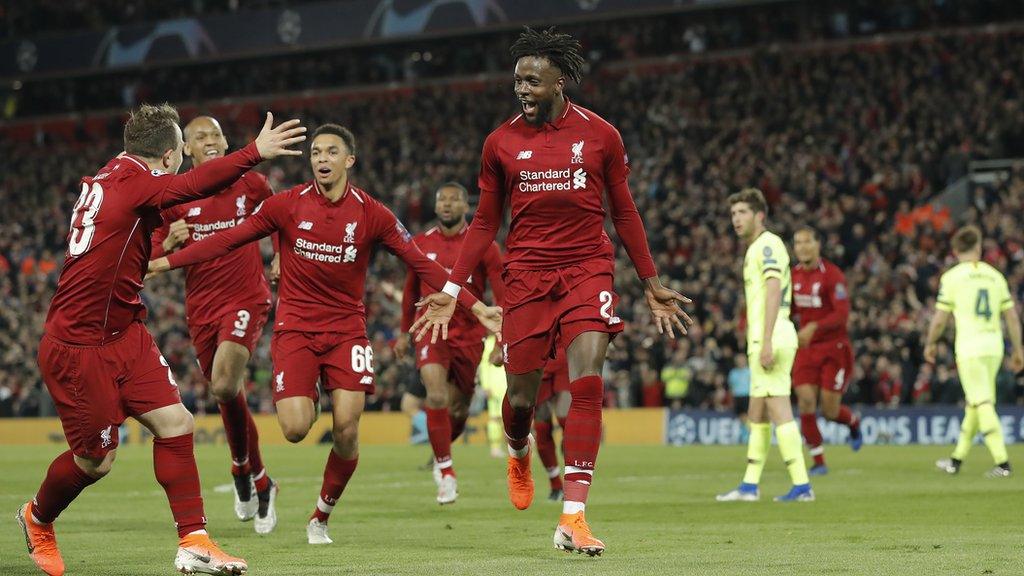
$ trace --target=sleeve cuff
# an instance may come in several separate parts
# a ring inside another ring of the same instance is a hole
[[[452,297],[457,299],[461,290],[461,286],[450,281],[447,281],[442,289],[442,292]]]

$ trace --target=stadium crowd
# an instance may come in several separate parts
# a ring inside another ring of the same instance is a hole
[[[173,102],[198,101],[345,86],[421,80],[506,72],[506,50],[516,32],[508,31],[429,40],[417,40],[325,50],[299,58],[293,54],[225,62],[214,60],[173,67],[155,66],[109,73],[79,75],[66,78],[26,78],[0,87],[3,116],[10,118],[86,110],[130,108],[158,97]],[[704,11],[666,14],[658,17],[593,22],[562,27],[582,40],[591,70],[599,70],[605,63],[670,54],[697,54],[780,43],[863,37],[886,32],[917,30],[1024,19],[1024,5],[993,0],[943,1],[896,0],[882,4],[849,0],[834,0],[827,2],[782,2]],[[87,4],[93,12],[107,5],[115,14],[121,2],[32,2],[38,11],[50,7],[61,15],[67,6]],[[218,11],[231,2],[160,3],[164,10]],[[242,9],[298,3],[284,0],[241,1]],[[139,6],[133,13],[144,14],[143,8],[161,13],[156,4],[143,2],[124,3]]]
[[[920,343],[931,312],[939,274],[950,262],[947,238],[959,219],[980,224],[988,235],[985,257],[1006,272],[1017,300],[1024,296],[1024,237],[1014,217],[1024,206],[1024,166],[990,186],[971,190],[971,206],[963,215],[923,209],[929,199],[966,173],[969,160],[1024,156],[1024,54],[1019,50],[1024,34],[940,34],[923,39],[809,50],[759,50],[688,61],[611,61],[574,92],[572,97],[619,127],[632,162],[631,185],[662,275],[695,301],[690,310],[697,322],[687,338],[666,342],[652,327],[633,268],[620,249],[616,287],[623,297],[617,311],[629,326],[611,350],[605,376],[608,406],[662,405],[666,403],[726,410],[730,402],[726,380],[743,345],[741,249],[729,224],[725,196],[743,186],[762,187],[771,203],[770,227],[788,239],[797,225],[812,224],[822,232],[824,253],[846,270],[852,301],[850,329],[858,360],[848,401],[879,406],[958,402],[960,394],[948,346],[936,368],[923,363]],[[85,134],[76,142],[61,142],[40,133],[34,146],[4,140],[0,197],[9,215],[0,227],[0,416],[52,414],[34,360],[45,312],[61,263],[68,216],[77,193],[74,183],[120,150],[115,117],[108,134]],[[515,110],[508,84],[429,87],[309,100],[291,110],[275,110],[279,117],[301,116],[308,126],[335,120],[348,125],[358,137],[360,151],[353,182],[385,201],[415,232],[430,223],[434,186],[452,178],[475,188],[480,146],[487,133]],[[396,409],[402,392],[416,373],[410,361],[396,361],[391,349],[400,318],[399,300],[404,272],[394,257],[378,255],[371,271],[368,293],[368,332],[374,345],[378,393],[369,400],[374,409]],[[143,296],[150,308],[149,325],[176,374],[187,406],[199,412],[215,407],[195,366],[184,324],[183,276],[174,272],[149,282]],[[262,411],[270,410],[268,335],[253,361],[250,401]],[[277,191],[310,179],[306,160],[273,161],[266,170]],[[1008,373],[1000,378],[1000,401],[1024,402],[1021,382]],[[255,127],[224,120],[231,144],[243,144]]]

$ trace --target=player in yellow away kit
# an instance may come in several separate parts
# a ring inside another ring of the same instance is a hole
[[[959,230],[952,239],[953,250],[959,263],[942,275],[935,313],[929,328],[924,355],[927,362],[934,363],[936,359],[936,345],[952,315],[955,325],[955,352],[957,368],[966,399],[965,412],[958,441],[951,458],[936,461],[938,468],[950,474],[958,473],[976,435],[980,431],[996,465],[986,476],[993,478],[1010,477],[1011,471],[1001,426],[995,408],[996,377],[1002,361],[1005,349],[1000,317],[1005,319],[1011,344],[1011,368],[1015,373],[1024,369],[1024,357],[1020,321],[1005,278],[998,270],[981,260],[982,242],[980,230],[973,225]]]
[[[792,292],[790,261],[786,246],[780,237],[765,229],[767,206],[762,192],[754,188],[747,188],[729,197],[731,219],[735,232],[748,247],[744,259],[743,273],[745,289],[747,324],[747,354],[751,371],[751,389],[748,415],[750,424],[746,471],[741,484],[735,489],[717,496],[717,501],[757,501],[760,497],[758,485],[771,442],[771,423],[775,424],[779,449],[793,483],[791,491],[774,499],[781,502],[813,501],[814,497],[804,462],[801,434],[794,420],[790,402],[791,388],[791,371],[798,346],[797,332],[790,319],[790,307]]]

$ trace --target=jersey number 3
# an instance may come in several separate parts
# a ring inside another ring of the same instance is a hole
[[[99,183],[93,183],[90,189],[88,184],[83,183],[81,193],[73,209],[69,234],[69,254],[73,257],[81,256],[90,248],[95,232],[95,219],[100,209],[103,199],[104,192]]]

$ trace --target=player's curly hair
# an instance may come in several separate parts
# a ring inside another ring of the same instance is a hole
[[[582,46],[578,40],[571,35],[557,32],[553,26],[544,30],[536,30],[525,26],[523,31],[510,48],[511,55],[517,61],[521,58],[529,56],[546,58],[564,74],[578,84],[582,81],[582,72],[586,62],[581,54]]]
[[[142,105],[138,109],[131,111],[124,128],[124,149],[127,153],[146,158],[160,158],[167,150],[176,148],[178,144],[175,126],[179,125],[180,119],[177,109],[165,103],[158,105]]]

